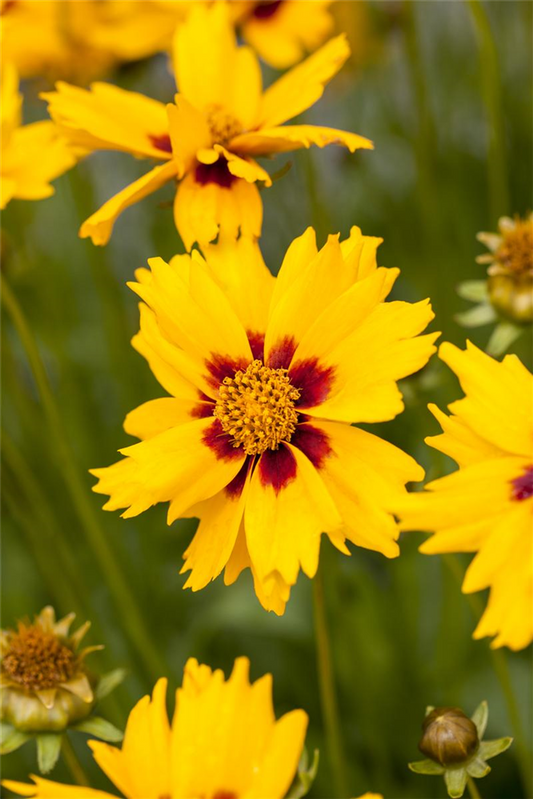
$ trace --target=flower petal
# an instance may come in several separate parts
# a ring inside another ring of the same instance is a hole
[[[326,127],[310,125],[293,125],[269,128],[263,128],[256,132],[244,133],[234,138],[229,145],[233,151],[252,156],[267,155],[305,148],[315,145],[322,148],[332,144],[344,146],[352,153],[359,149],[373,149],[374,145],[369,139],[353,133]]]
[[[202,114],[181,95],[176,94],[174,104],[167,105],[168,122],[173,158],[179,166],[177,176],[180,178],[194,166],[197,151],[202,148],[209,148],[211,144],[211,135],[204,115]]]
[[[90,237],[94,245],[103,245],[107,243],[111,235],[115,221],[125,209],[153,193],[176,176],[177,165],[172,161],[161,166],[156,167],[121,191],[109,200],[97,211],[88,218],[82,225],[79,232],[81,238]]]
[[[213,149],[226,157],[229,172],[236,177],[242,178],[251,184],[257,181],[264,182],[266,186],[272,185],[272,180],[269,174],[258,164],[253,160],[240,157],[219,144],[215,144]]]
[[[48,780],[42,778],[31,774],[30,776],[34,783],[33,785],[9,780],[2,780],[2,785],[17,794],[28,797],[35,797],[35,799],[117,799],[115,795],[83,786],[66,785]]]
[[[128,414],[124,422],[125,432],[142,440],[152,438],[162,432],[202,416],[211,416],[213,411],[213,405],[199,399],[195,401],[165,397],[149,401],[139,406]]]

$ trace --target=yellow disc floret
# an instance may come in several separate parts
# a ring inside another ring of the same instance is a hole
[[[243,132],[243,126],[239,119],[227,111],[222,105],[214,103],[207,106],[205,111],[207,122],[209,128],[213,139],[213,143],[222,144],[226,144],[233,138]]]
[[[260,454],[268,449],[276,450],[283,441],[289,441],[296,428],[298,413],[294,405],[300,395],[299,390],[292,386],[286,369],[275,369],[264,366],[260,360],[254,360],[245,370],[236,372],[233,378],[225,377],[220,387],[214,414],[219,420],[224,431],[232,437],[234,447],[242,446],[247,455]]]
[[[52,632],[46,632],[36,625],[28,625],[20,624],[18,632],[11,637],[8,650],[2,660],[1,670],[12,682],[25,688],[34,691],[56,687],[61,683],[65,683],[73,677],[78,667],[78,659],[74,652],[67,646]]]

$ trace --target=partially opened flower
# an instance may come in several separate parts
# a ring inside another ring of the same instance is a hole
[[[424,471],[407,455],[382,439],[351,426],[351,422],[378,422],[394,418],[404,407],[396,381],[420,369],[432,354],[436,333],[416,338],[434,316],[428,303],[385,302],[399,271],[377,267],[376,252],[380,239],[364,236],[357,227],[342,245],[334,235],[318,253],[312,228],[291,244],[276,280],[268,273],[256,244],[244,239],[233,245],[207,247],[205,262],[198,253],[174,258],[170,265],[159,258],[149,260],[151,271],[139,270],[132,288],[141,298],[141,330],[133,341],[171,397],[153,400],[127,415],[125,430],[143,441],[120,451],[125,458],[108,468],[92,471],[100,479],[94,490],[111,496],[104,509],[126,508],[123,517],[134,517],[159,502],[169,502],[168,524],[181,517],[197,516],[202,520],[186,553],[183,571],[192,571],[185,586],[201,590],[225,568],[225,583],[232,583],[246,566],[252,569],[257,595],[264,607],[282,614],[300,569],[313,578],[318,564],[321,533],[326,532],[334,545],[348,555],[345,540],[394,558],[398,553],[398,529],[390,508],[407,481],[420,479]]]
[[[255,55],[249,47],[238,47],[225,3],[217,3],[211,7],[196,4],[176,35],[173,60],[179,92],[168,106],[139,94],[101,83],[93,84],[89,91],[58,82],[55,93],[45,94],[51,115],[70,140],[90,150],[114,150],[128,152],[138,157],[153,159],[161,163],[108,201],[81,226],[80,235],[102,245],[109,240],[115,220],[124,209],[155,191],[169,181],[179,180],[174,206],[175,224],[188,250],[196,240],[204,245],[220,235],[234,237],[239,233],[260,236],[262,220],[262,203],[256,183],[271,185],[271,176],[254,160],[254,156],[271,155],[316,144],[321,147],[333,143],[342,144],[352,151],[373,146],[369,140],[357,135],[323,127],[281,124],[308,108],[320,98],[325,84],[336,74],[348,56],[349,49],[344,36],[336,37],[303,63],[284,76],[263,93],[260,68]]]
[[[459,471],[427,484],[425,492],[411,495],[400,503],[401,527],[406,530],[421,530],[435,533],[420,548],[423,553],[477,552],[467,571],[463,585],[465,594],[491,588],[487,607],[474,633],[474,639],[495,635],[492,647],[508,646],[515,651],[526,647],[533,639],[533,617],[531,611],[533,600],[532,524],[533,520],[533,418],[531,412],[533,376],[515,355],[508,355],[499,363],[468,342],[465,352],[446,342],[440,347],[439,356],[456,374],[466,396],[450,405],[451,416],[447,416],[435,406],[428,406],[443,428],[443,434],[426,439],[428,444],[450,456],[459,464]]]
[[[120,740],[122,734],[102,718],[91,716],[97,699],[106,695],[123,676],[117,672],[111,673],[104,679],[106,686],[100,686],[100,679],[86,668],[85,658],[92,652],[102,649],[101,645],[79,648],[82,639],[91,625],[88,621],[73,633],[69,631],[75,616],[74,612],[57,621],[53,607],[47,606],[35,618],[33,622],[19,622],[16,629],[8,629],[0,631],[0,670],[2,737],[0,749],[2,755],[15,750],[32,738],[36,738],[40,769],[44,774],[51,769],[57,760],[61,744],[61,735],[67,728],[90,732],[108,740]],[[99,687],[105,687],[105,691],[98,692]]]
[[[0,208],[4,209],[11,199],[36,200],[51,196],[54,192],[51,182],[74,165],[75,157],[64,139],[60,136],[54,123],[48,120],[22,125],[22,97],[19,92],[18,75],[12,63],[4,63],[2,67],[1,86],[1,125],[2,131],[0,177]]]
[[[318,47],[333,30],[333,19],[330,9],[333,0],[258,0],[249,2],[231,2],[230,8],[235,8],[238,15],[239,29],[245,41],[250,44],[263,60],[275,68],[282,69],[292,66]]]
[[[220,669],[215,671],[191,658],[186,664],[182,688],[178,689],[172,723],[168,719],[166,705],[167,679],[158,680],[151,698],[146,696],[138,702],[129,716],[122,749],[98,742],[89,742],[96,761],[123,796],[147,799],[188,799],[195,796],[211,799],[283,799],[295,775],[304,743],[308,720],[306,713],[300,709],[289,712],[276,721],[272,701],[272,678],[268,674],[250,685],[248,659],[238,658],[231,676],[226,682]],[[33,785],[5,780],[4,785],[19,794],[40,799],[116,799],[115,795],[85,787],[63,785],[33,776]]]

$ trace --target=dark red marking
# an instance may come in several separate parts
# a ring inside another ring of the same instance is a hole
[[[291,438],[291,444],[301,450],[309,459],[317,469],[321,468],[327,458],[333,454],[327,434],[309,424],[299,424]]]
[[[148,137],[152,145],[158,149],[167,153],[172,153],[172,146],[170,137],[168,134],[164,134],[158,135],[152,134]]]
[[[17,5],[17,0],[5,0],[7,1],[2,5],[1,15],[3,15],[11,9]]]
[[[271,17],[276,14],[280,7],[283,0],[265,0],[262,2],[257,2],[252,12],[252,16],[253,16],[259,19],[266,19]]]
[[[230,498],[235,500],[239,499],[244,488],[249,471],[253,462],[253,457],[248,456],[245,460],[240,470],[230,483],[225,487],[224,491]]]
[[[533,497],[533,466],[527,467],[523,475],[511,481],[513,488],[513,499],[521,501]]]
[[[263,486],[272,486],[276,494],[277,494],[293,480],[295,479],[297,472],[297,466],[295,457],[288,447],[282,445],[276,450],[267,450],[261,455],[258,466],[260,480]]]
[[[211,377],[208,381],[217,389],[225,377],[229,377],[233,378],[236,372],[240,370],[245,370],[249,364],[243,359],[239,361],[212,352],[210,358],[205,361],[206,367]]]
[[[247,331],[247,335],[250,346],[252,352],[253,358],[259,360],[264,361],[264,334],[260,332],[256,331]]]
[[[292,385],[296,388],[300,390],[300,398],[294,403],[298,407],[313,407],[325,401],[329,394],[334,380],[334,367],[329,367],[321,366],[317,358],[311,358],[298,362],[291,367],[289,371],[289,375]]]
[[[213,415],[214,408],[214,404],[211,399],[208,403],[200,402],[194,405],[190,413],[191,417],[197,419],[206,418]]]
[[[223,430],[219,420],[215,419],[211,425],[205,430],[202,439],[203,443],[213,451],[218,459],[225,460],[232,460],[236,458],[241,458],[243,453],[241,448],[233,447],[230,437]]]
[[[282,339],[271,349],[268,360],[267,366],[275,369],[280,368],[284,368],[288,369],[297,346],[295,339],[291,336],[287,336]]]
[[[213,796],[213,799],[238,799],[237,794],[233,792],[229,791],[218,790]]]
[[[214,183],[222,187],[229,188],[237,178],[229,171],[227,158],[219,157],[217,161],[212,164],[197,163],[195,171],[195,179],[197,183],[204,185]]]

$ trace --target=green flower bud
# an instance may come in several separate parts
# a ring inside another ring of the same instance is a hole
[[[479,747],[479,739],[476,724],[458,708],[440,707],[432,710],[426,717],[422,725],[423,735],[419,745],[420,751],[429,758],[443,766],[458,765],[467,761],[472,757]]]
[[[516,323],[525,324],[533,321],[533,276],[529,274],[510,274],[499,273],[488,276],[488,290],[490,302],[498,313]]]

